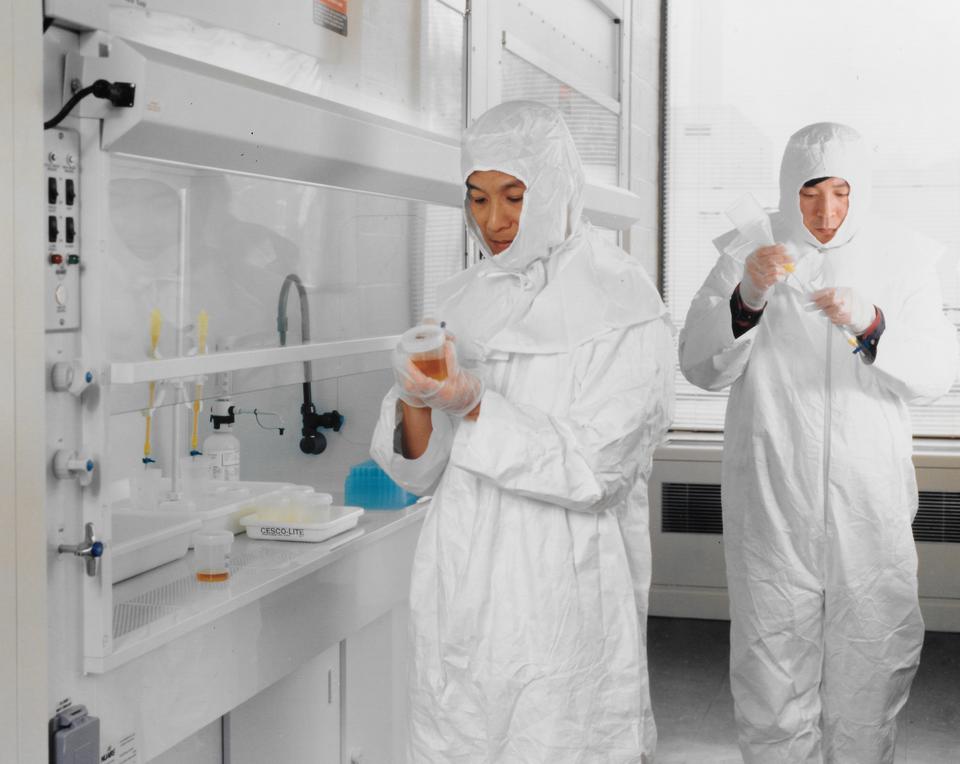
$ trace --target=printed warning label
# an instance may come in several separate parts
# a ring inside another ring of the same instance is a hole
[[[104,753],[100,757],[101,764],[141,764],[136,742],[136,734],[132,733],[125,737],[115,745],[109,745]]]
[[[348,0],[314,0],[313,7],[313,19],[314,23],[346,37],[348,33],[348,25],[347,10]]]

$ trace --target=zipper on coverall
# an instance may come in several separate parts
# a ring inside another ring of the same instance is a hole
[[[826,326],[826,355],[824,389],[824,436],[823,467],[823,535],[821,546],[820,574],[822,591],[821,617],[821,644],[825,647],[825,637],[824,633],[826,618],[826,589],[828,550],[828,528],[830,508],[829,492],[832,416],[831,394],[832,390],[832,324],[828,318]],[[824,674],[825,649],[821,657],[820,674],[820,684],[822,685]]]
[[[829,484],[831,449],[832,410],[831,399],[832,356],[831,339],[832,325],[828,319],[826,329],[826,357],[824,391],[824,441],[823,464],[823,532],[824,536],[822,545],[821,566],[820,575],[824,580],[826,576],[827,540],[827,527],[829,520],[830,503],[829,498]]]

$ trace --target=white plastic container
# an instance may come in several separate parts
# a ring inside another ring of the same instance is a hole
[[[234,534],[226,530],[200,530],[193,535],[194,559],[194,569],[197,580],[204,583],[220,583],[228,580],[230,575],[228,566],[230,550],[233,542]]]
[[[195,456],[185,456],[180,458],[181,470],[181,489],[185,496],[193,500],[199,506],[203,500],[210,477],[210,471],[204,454]]]
[[[304,506],[274,506],[258,508],[255,512],[242,518],[241,525],[245,526],[248,537],[256,539],[313,542],[321,542],[355,527],[364,511],[361,507],[315,504]]]
[[[116,583],[180,558],[186,554],[193,532],[201,527],[201,519],[132,510],[113,511],[111,517],[112,539],[105,553],[112,555],[112,582]]]
[[[169,489],[169,480],[162,477],[162,470],[158,467],[154,466],[145,468],[134,475],[131,481],[131,489],[130,496],[133,508],[149,511],[157,510],[159,500],[162,492]]]
[[[278,495],[285,497],[290,497],[305,498],[311,501],[324,504],[332,504],[332,494],[316,492],[312,486],[308,485],[301,485],[291,484],[281,488]]]
[[[245,532],[239,520],[262,507],[277,505],[288,506],[292,503],[305,504],[332,503],[332,495],[324,493],[312,493],[312,488],[295,486],[291,484],[243,481],[239,482],[208,481],[203,499],[193,511],[166,510],[166,514],[187,518],[200,517],[204,530],[228,530],[235,534]],[[294,494],[287,493],[292,489],[296,490]]]
[[[207,461],[207,468],[211,479],[215,480],[238,481],[240,466],[240,442],[230,431],[229,426],[224,426],[222,431],[215,432],[206,437],[202,446],[202,452]]]

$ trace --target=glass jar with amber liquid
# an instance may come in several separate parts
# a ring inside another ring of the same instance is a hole
[[[446,335],[443,327],[433,324],[421,324],[410,329],[401,336],[400,345],[403,351],[407,353],[413,363],[424,375],[441,382],[446,379],[448,373],[445,352],[445,343]]]

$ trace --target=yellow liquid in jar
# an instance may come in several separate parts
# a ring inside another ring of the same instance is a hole
[[[447,370],[446,361],[444,357],[436,358],[426,358],[422,357],[412,359],[415,366],[425,375],[437,381],[444,381],[447,377]]]
[[[230,575],[229,571],[197,571],[196,576],[197,580],[201,582],[222,582],[228,580]]]

